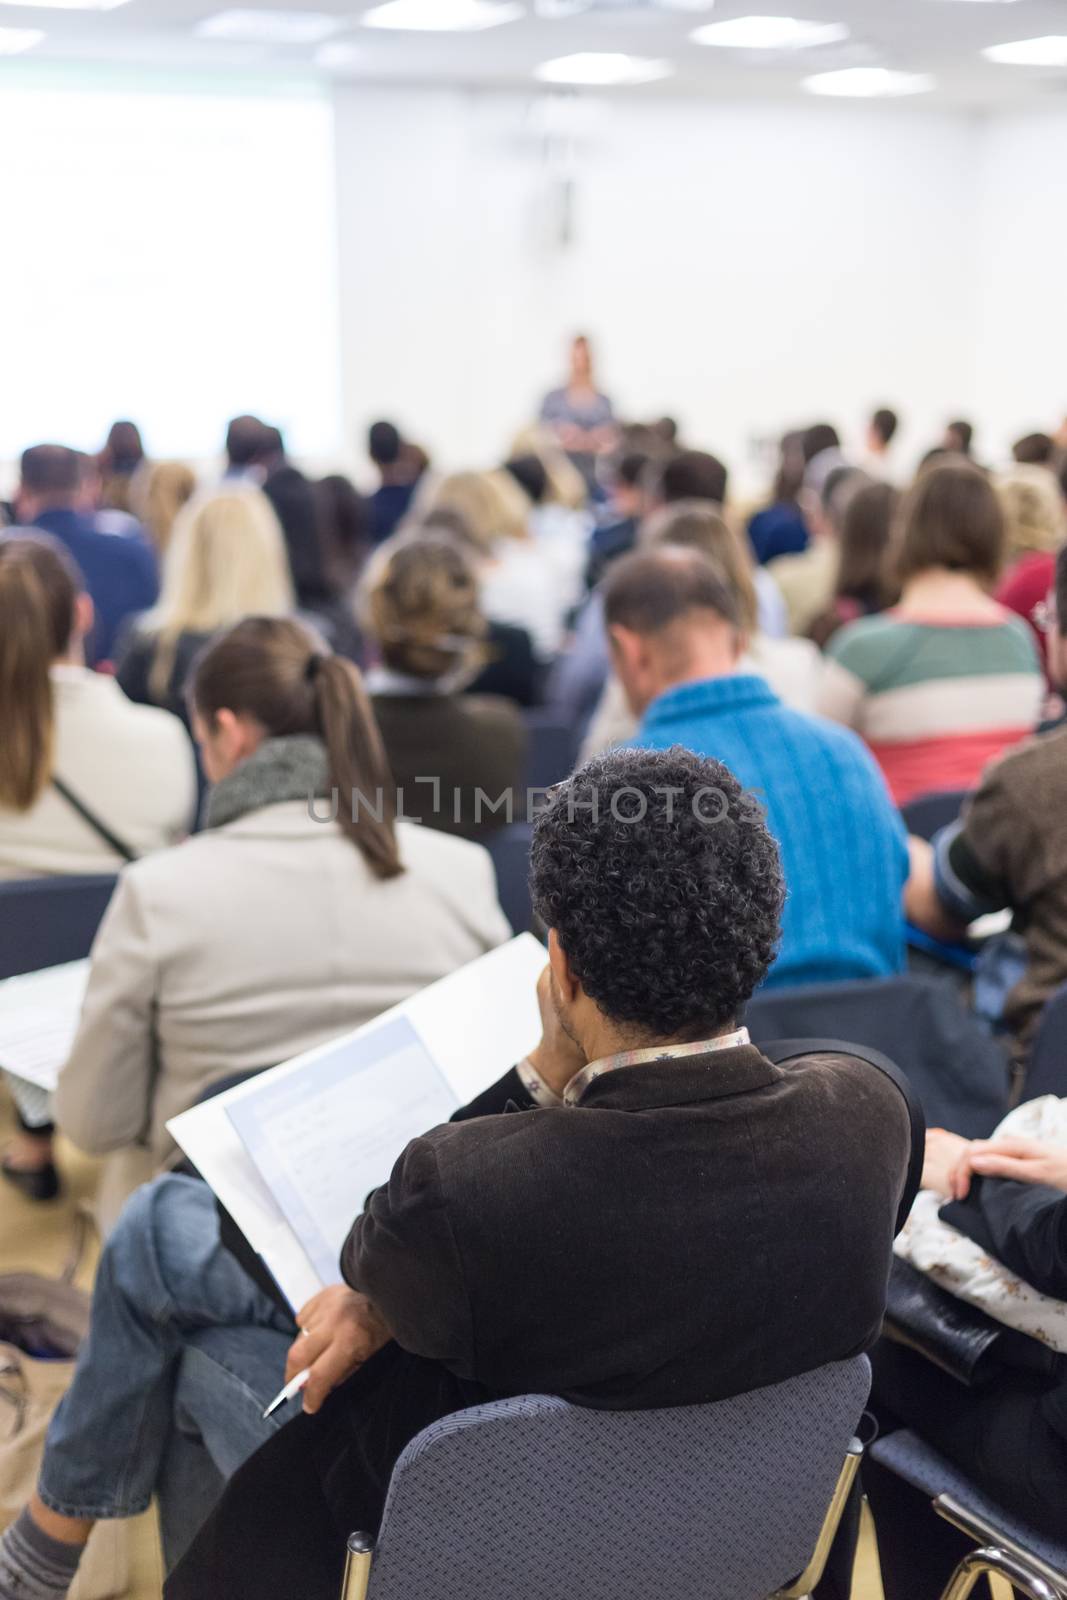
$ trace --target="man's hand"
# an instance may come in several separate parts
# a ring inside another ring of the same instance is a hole
[[[924,1189],[932,1190],[946,1199],[963,1198],[966,1188],[961,1195],[956,1193],[955,1185],[957,1172],[970,1147],[967,1140],[946,1130],[938,1128],[929,1130],[926,1135],[925,1158],[921,1182]]]
[[[1038,1185],[1043,1185],[1067,1191],[1067,1148],[1029,1137],[1003,1136],[970,1143],[958,1169],[957,1198],[963,1198],[969,1190],[971,1173]]]
[[[586,1063],[586,1057],[578,1044],[563,1030],[553,997],[551,968],[546,965],[538,980],[537,993],[542,1025],[542,1039],[528,1059],[544,1081],[555,1093],[561,1096],[568,1083]]]
[[[331,1392],[388,1342],[391,1335],[384,1321],[366,1297],[342,1285],[323,1289],[301,1309],[297,1321],[303,1331],[290,1348],[287,1358],[285,1377],[288,1383],[306,1368],[311,1374],[303,1393],[303,1410],[310,1414],[316,1413]]]

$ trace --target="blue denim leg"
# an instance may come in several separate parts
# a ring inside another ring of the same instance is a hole
[[[126,1517],[143,1512],[154,1493],[173,1424],[176,1379],[187,1340],[201,1330],[263,1328],[293,1338],[296,1326],[254,1283],[220,1242],[214,1196],[199,1180],[171,1175],[157,1180],[132,1196],[103,1252],[95,1283],[90,1333],[78,1359],[74,1379],[49,1428],[38,1488],[43,1502],[60,1514],[87,1519]]]
[[[175,1567],[220,1496],[224,1483],[271,1434],[300,1409],[298,1404],[282,1409],[267,1421],[261,1413],[283,1384],[289,1334],[265,1327],[207,1328],[192,1335],[185,1344],[174,1392],[173,1426],[156,1485],[165,1566],[168,1572]]]

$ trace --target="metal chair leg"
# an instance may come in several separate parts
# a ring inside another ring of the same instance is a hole
[[[1030,1600],[1064,1600],[1064,1591],[1050,1583],[1023,1560],[1008,1551],[994,1547],[985,1547],[971,1553],[960,1562],[944,1591],[941,1600],[967,1600],[979,1578],[991,1575],[1000,1576],[1018,1593]]]
[[[366,1600],[370,1578],[375,1542],[372,1536],[358,1532],[350,1535],[347,1542],[346,1562],[340,1600]]]
[[[863,1446],[855,1437],[851,1442],[819,1534],[814,1552],[806,1568],[792,1584],[777,1591],[771,1600],[798,1600],[809,1595],[821,1579],[863,1456]]]

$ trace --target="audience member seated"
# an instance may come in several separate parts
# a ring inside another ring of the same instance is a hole
[[[812,711],[816,700],[821,662],[817,649],[807,640],[769,638],[761,631],[756,584],[750,554],[742,537],[705,501],[681,502],[667,506],[647,519],[642,530],[642,547],[665,545],[698,549],[712,560],[737,604],[744,640],[744,652],[737,670],[764,678],[785,703],[799,710]],[[638,725],[619,680],[610,675],[585,737],[583,754],[591,755],[632,738]],[[609,665],[610,655],[604,633],[604,650]]]
[[[16,518],[20,524],[31,524],[51,534],[67,548],[84,578],[94,609],[93,635],[84,642],[88,665],[111,661],[117,634],[125,618],[154,604],[158,590],[157,558],[147,541],[138,535],[123,538],[99,531],[91,514],[77,509],[80,481],[78,452],[59,445],[38,445],[24,452],[20,465],[20,480],[15,499]]]
[[[747,532],[756,561],[761,565],[781,556],[799,554],[806,550],[809,540],[808,527],[800,502],[805,468],[801,432],[789,432],[781,439],[779,463],[774,482],[770,504],[753,515],[748,522]]]
[[[654,474],[656,457],[644,450],[624,450],[608,467],[605,473],[607,501],[589,538],[586,582],[589,589],[594,589],[613,560],[630,552],[635,546],[641,521],[651,508],[649,481]]]
[[[728,469],[716,457],[704,451],[688,450],[668,460],[660,472],[655,499],[659,507],[685,502],[704,501],[721,513],[727,499]],[[757,568],[754,577],[758,602],[760,631],[770,638],[784,637],[789,631],[789,622],[783,596],[772,574],[761,566]]]
[[[311,1366],[302,1415],[282,1427],[262,1417],[297,1326],[221,1247],[214,1200],[204,1185],[172,1175],[135,1196],[103,1254],[89,1338],[48,1437],[37,1495],[0,1544],[0,1598],[61,1596],[95,1517],[133,1515],[160,1489],[172,1562],[194,1534],[221,1472],[266,1440],[237,1476],[166,1587],[169,1600],[270,1594],[336,1600],[348,1530],[377,1530],[391,1470],[405,1443],[432,1421],[482,1401],[535,1391],[604,1410],[702,1404],[786,1379],[871,1346],[880,1328],[895,1220],[907,1204],[912,1112],[903,1081],[847,1054],[816,1054],[780,1070],[751,1045],[737,1020],[775,953],[784,888],[777,852],[757,806],[722,765],[676,750],[620,752],[585,769],[554,795],[536,824],[531,878],[536,909],[549,928],[549,964],[539,988],[544,1035],[530,1057],[451,1121],[412,1142],[354,1224],[341,1259],[345,1285],[324,1290],[300,1311],[289,1367]],[[174,1452],[198,1442],[205,1467],[174,1505]],[[209,1327],[217,1333],[211,1360],[183,1361],[188,1342]],[[43,1567],[53,1589],[27,1590]]]
[[[508,472],[461,472],[447,476],[434,484],[420,510],[430,519],[442,511],[460,516],[470,540],[481,556],[478,563],[482,608],[488,618],[522,628],[529,634],[538,662],[548,664],[561,646],[565,616],[573,600],[573,579],[548,559],[531,535],[529,524],[530,501]]]
[[[1035,729],[1044,695],[1044,679],[1028,628],[991,597],[1004,562],[1004,520],[995,491],[985,475],[967,462],[944,460],[929,465],[904,500],[895,543],[895,575],[902,587],[901,602],[886,613],[849,624],[831,639],[821,689],[820,711],[862,733],[879,761],[898,805],[929,791],[973,788],[988,761]]]
[[[190,693],[196,736],[211,789],[204,833],[126,869],[98,934],[80,1026],[56,1095],[56,1122],[81,1149],[112,1156],[102,1210],[149,1176],[172,1151],[165,1121],[194,1102],[208,1085],[234,1072],[263,1068],[350,1029],[504,940],[509,932],[497,901],[489,857],[471,844],[389,819],[390,775],[358,671],[293,619],[246,618],[209,645],[194,669]]]
[[[348,477],[342,474],[330,474],[312,484],[326,576],[331,592],[339,597],[349,594],[358,579],[370,549],[370,521],[368,504]]]
[[[1005,1269],[1000,1286],[1007,1308],[1023,1297],[1045,1296],[1037,1321],[1046,1329],[1042,1344],[1013,1328],[1014,1356],[999,1361],[989,1382],[969,1388],[916,1351],[884,1339],[876,1348],[871,1406],[883,1434],[903,1425],[916,1433],[1005,1511],[1062,1541],[1067,1490],[1067,1288],[1067,1153],[1062,1142],[1064,1106],[1051,1100],[1060,1131],[1056,1141],[1002,1133],[987,1141],[969,1142],[941,1129],[929,1132],[922,1184],[946,1202],[938,1216],[967,1241],[977,1245],[986,1295],[997,1263]],[[929,1497],[868,1458],[861,1471],[875,1519],[882,1582],[886,1600],[938,1600],[953,1570],[975,1544],[934,1512]],[[1033,1357],[1021,1360],[1020,1349],[1033,1342]],[[947,1261],[953,1245],[942,1245]]]
[[[587,542],[594,521],[588,507],[584,480],[562,452],[550,445],[547,449],[511,456],[504,468],[530,502],[527,512],[527,526],[542,559],[557,575],[566,616],[584,595],[584,572]]]
[[[697,551],[667,547],[621,560],[606,580],[605,613],[615,670],[634,713],[641,718],[634,743],[654,750],[679,745],[724,762],[766,811],[767,823],[780,848],[788,893],[783,916],[781,945],[766,986],[780,987],[892,975],[904,967],[904,944],[901,896],[908,869],[904,831],[872,758],[853,734],[783,705],[766,680],[740,669],[744,620],[736,597],[707,556]]]
[[[818,617],[824,614],[832,602],[839,568],[839,547],[844,518],[851,496],[868,481],[864,475],[845,463],[837,447],[827,446],[815,458],[814,476],[811,463],[806,470],[801,502],[810,534],[808,546],[801,554],[780,556],[770,562],[765,570],[773,578],[786,609],[789,631],[804,636]],[[825,460],[834,462],[828,472],[822,474],[821,463]]]
[[[95,531],[101,534],[123,537],[144,537],[144,531],[136,518],[129,511],[104,505],[104,483],[98,458],[79,450],[77,454],[79,471],[78,492],[73,502],[73,508],[78,514],[89,518]]]
[[[887,482],[870,482],[850,493],[845,504],[838,544],[838,565],[833,594],[828,608],[809,625],[808,636],[823,649],[836,632],[846,623],[881,612],[890,603],[892,593],[888,570],[891,533],[900,498],[898,492]]]
[[[257,488],[242,486],[221,489],[190,502],[178,515],[164,561],[160,601],[151,611],[131,622],[118,644],[117,678],[125,693],[137,703],[164,706],[189,724],[186,684],[195,656],[215,633],[248,615],[283,616],[292,612],[295,600],[282,532],[269,501]]]
[[[131,488],[131,504],[160,558],[164,557],[170,542],[174,524],[180,510],[195,494],[197,485],[195,473],[186,464],[176,461],[165,461],[151,465]]]
[[[882,483],[896,483],[900,476],[899,464],[891,447],[898,430],[899,420],[896,413],[888,407],[879,407],[872,415],[867,429],[864,454],[861,463],[863,470],[876,481]]]
[[[961,419],[946,424],[941,446],[945,451],[972,459],[974,427],[969,421]]]
[[[485,664],[463,691],[469,693],[503,696],[524,707],[536,706],[541,702],[544,672],[535,654],[529,632],[523,628],[487,617],[487,629],[484,648]],[[468,554],[480,572],[485,549],[472,534],[470,522],[457,509],[443,507],[429,513],[417,523],[409,526],[412,534],[439,534],[453,539]]]
[[[242,414],[232,419],[227,426],[225,445],[226,463],[224,479],[242,481],[261,487],[264,475],[262,462],[267,426],[259,417],[249,414]]]
[[[1021,438],[1012,446],[1012,458],[1018,464],[1040,465],[1054,470],[1057,464],[1058,452],[1055,440],[1048,433],[1034,432]]]
[[[379,475],[379,486],[369,497],[371,527],[370,534],[372,544],[377,545],[390,538],[407,515],[421,475],[407,450],[399,431],[392,423],[383,420],[373,423],[368,431],[367,452]]]
[[[1006,568],[996,592],[996,599],[1029,623],[1043,660],[1047,667],[1045,632],[1040,624],[1040,610],[1053,584],[1057,552],[1067,539],[1067,509],[1056,476],[1045,466],[1023,464],[1000,476],[995,484],[1005,518],[1007,551]]]
[[[136,476],[148,466],[139,428],[130,420],[119,420],[112,425],[104,447],[97,459],[102,487],[100,502],[102,509],[129,513],[133,510],[131,495]]]
[[[117,871],[124,860],[172,845],[192,823],[196,788],[192,752],[177,720],[165,713],[131,705],[113,679],[86,669],[84,645],[93,625],[93,604],[65,547],[47,534],[11,530],[0,537],[0,878],[18,879],[59,874],[104,874]]]
[[[1046,1000],[1067,978],[1067,840],[1062,823],[1067,810],[1067,728],[1027,740],[988,768],[959,822],[942,831],[931,844],[911,839],[912,866],[904,904],[910,921],[941,939],[958,940],[972,921],[988,912],[1009,909],[1026,948],[1027,966],[1024,977],[1007,997],[1003,1018],[1021,1054],[1027,1050]],[[1059,619],[1067,616],[1067,551],[1061,551],[1057,563],[1055,591],[1050,604],[1049,667],[1056,683],[1067,690],[1067,647]]]
[[[515,704],[501,697],[461,694],[464,682],[476,673],[482,661],[487,624],[479,608],[477,576],[469,559],[454,542],[442,536],[422,535],[383,547],[366,576],[366,622],[379,647],[382,665],[369,671],[366,683],[398,794],[397,813],[439,830],[476,839],[525,814],[524,773],[526,729]]]

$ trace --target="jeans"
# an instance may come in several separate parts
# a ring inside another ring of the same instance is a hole
[[[283,1384],[286,1352],[296,1333],[295,1322],[258,1288],[221,1243],[214,1199],[205,1183],[172,1174],[144,1187],[131,1198],[102,1254],[95,1284],[89,1335],[79,1355],[73,1381],[49,1427],[38,1488],[42,1501],[57,1513],[86,1520],[139,1515],[158,1492],[165,1558],[169,1567],[180,1558],[229,1477],[287,1418],[284,1410],[266,1422],[261,1411]]]

